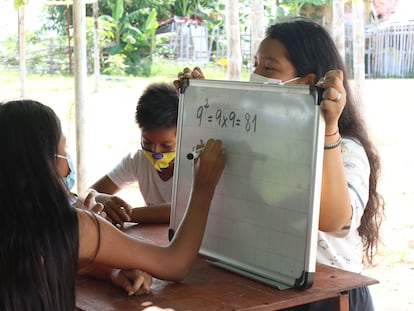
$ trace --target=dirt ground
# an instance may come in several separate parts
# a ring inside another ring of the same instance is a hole
[[[377,311],[403,311],[414,310],[414,188],[412,182],[414,178],[414,165],[413,158],[411,121],[414,111],[414,103],[410,95],[414,87],[414,80],[366,80],[364,90],[365,112],[371,134],[380,152],[383,167],[380,188],[386,203],[386,218],[382,227],[383,244],[372,267],[368,267],[363,273],[379,280],[379,284],[370,286]],[[87,166],[86,185],[89,185],[104,174],[127,152],[139,143],[139,132],[134,123],[135,103],[145,85],[144,83],[133,88],[127,88],[112,86],[96,93],[89,93],[86,98],[87,108],[86,138],[88,143],[87,156]],[[73,91],[57,93],[45,94],[30,93],[28,96],[39,100],[53,107],[62,120],[63,127],[68,136],[69,150],[75,152],[75,131],[73,123]],[[141,200],[136,189],[124,190],[120,195],[138,205]],[[0,95],[0,99],[19,96],[18,94],[8,93],[3,90]]]
[[[376,309],[380,311],[399,311],[414,310],[414,188],[412,182],[414,175],[413,148],[410,147],[410,137],[412,132],[409,125],[414,111],[413,102],[407,95],[414,86],[414,80],[366,80],[365,99],[366,111],[372,135],[376,142],[382,158],[383,174],[380,182],[381,192],[386,202],[386,218],[382,227],[383,245],[378,255],[375,259],[375,265],[367,269],[364,273],[379,280],[380,284],[370,286],[375,301]]]

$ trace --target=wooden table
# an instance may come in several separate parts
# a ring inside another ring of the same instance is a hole
[[[322,265],[317,265],[313,286],[306,290],[298,290],[290,289],[281,291],[266,285],[214,266],[209,263],[200,255],[191,271],[181,283],[170,282],[154,279],[151,293],[147,295],[128,297],[124,291],[107,282],[97,280],[83,276],[78,278],[77,283],[76,304],[79,309],[87,311],[136,310],[146,310],[150,311],[161,310],[175,311],[192,310],[210,311],[215,310],[276,310],[330,298],[338,298],[337,310],[344,311],[348,310],[348,291],[352,289],[378,283],[377,280],[358,274],[345,271]],[[136,225],[125,229],[128,233],[138,238],[157,244],[164,245],[168,244],[168,225]]]

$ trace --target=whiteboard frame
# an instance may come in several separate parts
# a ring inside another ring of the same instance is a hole
[[[316,267],[316,251],[320,198],[320,193],[322,174],[323,148],[325,123],[319,107],[319,89],[314,86],[304,85],[277,85],[257,83],[200,79],[188,79],[183,81],[183,85],[179,101],[179,110],[177,126],[177,142],[172,195],[169,239],[171,240],[180,223],[187,207],[182,200],[178,202],[178,197],[182,194],[183,190],[179,188],[180,170],[181,165],[188,165],[188,161],[185,156],[189,150],[182,150],[186,107],[194,100],[186,95],[189,88],[219,88],[223,95],[228,90],[238,90],[243,91],[248,90],[254,93],[269,92],[288,94],[292,99],[297,95],[308,97],[314,106],[314,133],[311,153],[312,161],[311,173],[312,179],[309,197],[309,213],[306,221],[306,247],[302,273],[292,281],[290,276],[281,275],[276,279],[274,275],[269,277],[261,271],[255,271],[255,267],[248,264],[244,266],[243,259],[225,257],[221,258],[219,251],[207,249],[205,241],[209,232],[207,227],[200,250],[200,254],[204,255],[215,265],[281,289],[293,288],[302,289],[311,287],[313,283],[313,277]],[[209,219],[215,217],[210,214]],[[190,192],[189,187],[185,191]]]

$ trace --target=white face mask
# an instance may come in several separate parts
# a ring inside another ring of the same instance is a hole
[[[255,82],[267,84],[272,84],[283,85],[287,83],[295,81],[299,79],[300,79],[300,77],[296,77],[285,81],[283,81],[279,79],[275,79],[264,77],[266,76],[259,75],[255,73],[252,73],[251,72],[249,81],[251,82]]]

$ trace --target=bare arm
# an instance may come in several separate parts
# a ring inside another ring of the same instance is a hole
[[[111,179],[106,175],[102,177],[97,181],[90,187],[98,192],[108,194],[114,194],[121,190],[120,189],[120,188],[113,183]]]
[[[94,262],[105,265],[125,269],[139,269],[145,271],[158,278],[172,280],[181,280],[188,272],[199,251],[207,220],[208,213],[215,188],[221,176],[224,166],[221,141],[209,140],[202,154],[195,165],[195,172],[192,191],[188,206],[182,222],[170,244],[165,247],[144,243],[120,231],[102,218],[98,217],[100,230],[98,230],[95,221],[84,211],[79,211],[79,233],[80,237],[79,250],[80,260],[92,259],[97,249],[98,241],[101,241]]]
[[[166,204],[142,208],[140,207],[133,208],[125,201],[119,197],[112,195],[120,190],[107,175],[106,175],[92,185],[93,189],[99,192],[96,196],[96,201],[103,204],[105,213],[110,220],[114,223],[122,226],[124,221],[129,221],[139,223],[169,223],[170,217],[170,203]]]
[[[131,221],[131,216],[130,218],[132,207],[128,203],[114,194],[121,190],[107,175],[105,175],[97,181],[90,187],[98,192],[96,196],[96,201],[104,205],[104,211],[107,216],[114,224],[118,224],[122,226],[124,221]]]
[[[170,216],[171,204],[167,203],[168,204],[164,204],[156,206],[151,206],[143,208],[141,207],[137,207],[132,209],[130,217],[132,222],[143,223],[170,223]]]
[[[114,285],[121,287],[127,292],[129,296],[134,295],[140,295],[149,293],[152,282],[152,276],[138,269],[127,270],[123,270],[109,267],[97,264],[90,264],[84,269],[80,269],[77,274],[91,276],[99,279],[106,280],[111,280]]]
[[[348,189],[340,146],[335,148],[324,150],[321,197],[319,227],[320,231],[331,232],[339,230],[352,218],[352,210],[349,193]],[[336,133],[338,126],[338,121],[346,102],[346,92],[343,86],[343,75],[341,71],[336,70],[326,73],[322,86],[325,90],[322,95],[321,109],[324,111],[326,127],[325,145],[337,142],[340,137],[340,132]]]

